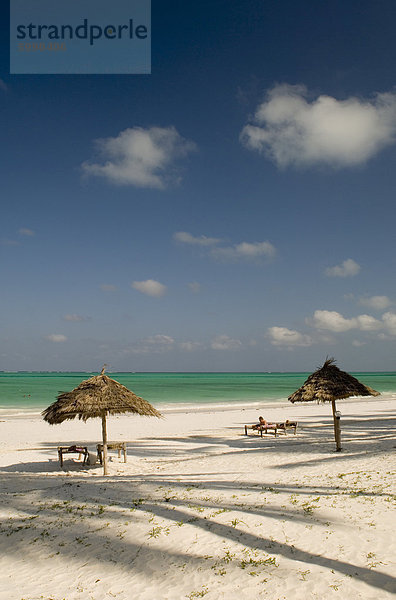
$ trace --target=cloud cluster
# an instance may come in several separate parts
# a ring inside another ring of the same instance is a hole
[[[347,167],[364,163],[385,147],[395,142],[396,126],[396,93],[380,93],[370,100],[363,100],[353,97],[342,101],[323,94],[310,101],[308,92],[304,85],[277,85],[268,92],[265,100],[258,106],[252,124],[247,124],[241,132],[240,141],[248,148],[264,154],[274,161],[279,167],[296,166],[306,167],[323,164],[339,167]]]
[[[390,299],[386,296],[376,295],[377,296],[367,297],[361,298],[359,302],[363,305],[376,310],[383,310],[389,307],[392,303]]]
[[[35,234],[35,232],[31,229],[23,227],[19,229],[18,233],[23,236],[34,236]]]
[[[210,348],[219,351],[232,351],[242,348],[242,342],[225,334],[215,337],[208,345],[198,341],[186,341],[178,342],[171,336],[161,334],[157,334],[140,340],[124,351],[128,354],[156,354],[179,350],[186,352],[193,352],[202,349]]]
[[[170,184],[179,182],[179,178],[175,169],[175,162],[179,159],[185,157],[196,148],[194,143],[183,138],[174,127],[153,127],[146,129],[135,127],[120,132],[118,136],[96,140],[95,144],[102,158],[102,162],[93,162],[87,161],[82,164],[83,172],[89,175],[104,177],[111,183],[119,185],[131,185],[137,187],[163,189]]]
[[[316,310],[313,315],[312,324],[315,328],[335,332],[342,332],[354,329],[358,329],[364,331],[372,331],[381,328],[381,322],[371,316],[366,314],[351,318],[346,318],[336,311],[320,310]]]
[[[358,340],[353,340],[352,343],[353,346],[356,347],[361,347],[365,345],[366,345],[367,342],[365,342]]]
[[[149,296],[156,297],[160,297],[165,294],[167,289],[165,285],[155,280],[150,279],[143,281],[136,281],[132,282],[131,287],[144,294]]]
[[[0,245],[7,246],[16,246],[21,245],[19,241],[15,239],[5,238],[1,238],[0,241]],[[31,229],[23,227],[18,230],[18,235],[20,236],[29,237],[33,237],[36,233]]]
[[[55,343],[62,343],[67,341],[67,337],[65,335],[61,334],[50,334],[44,337],[48,341]]]
[[[217,238],[213,238],[202,235],[200,236],[194,236],[190,233],[181,231],[182,232],[174,232],[173,239],[178,242],[193,245],[206,246],[210,246],[218,244],[221,240]]]
[[[263,242],[242,242],[229,247],[218,247],[212,249],[211,253],[214,258],[224,260],[237,260],[239,259],[252,260],[263,257],[268,258],[272,258],[276,252],[275,248],[268,240]]]
[[[175,341],[171,336],[160,334],[156,334],[158,335],[151,336],[139,341],[134,347],[129,350],[132,354],[148,354],[153,353],[155,354],[167,352],[175,348]]]
[[[391,312],[387,312],[382,315],[382,320],[384,324],[384,327],[387,333],[392,336],[396,336],[396,313]]]
[[[66,314],[61,318],[65,321],[70,322],[83,322],[88,321],[91,319],[89,317],[85,317],[81,315],[75,314]]]
[[[339,265],[327,268],[325,271],[325,274],[330,277],[343,277],[343,278],[357,275],[361,269],[360,265],[350,258],[345,260]]]
[[[157,334],[138,341],[134,347],[128,349],[126,352],[134,354],[160,354],[180,349],[186,352],[192,352],[203,347],[203,343],[194,341],[176,342],[176,340],[170,336],[161,334]]]
[[[117,286],[116,286],[112,284],[102,284],[99,286],[102,291],[107,292],[114,292],[117,290]]]
[[[269,241],[255,242],[248,242],[244,241],[230,246],[219,246],[222,240],[218,238],[211,238],[203,235],[199,236],[194,236],[187,232],[178,232],[173,235],[173,239],[181,243],[192,245],[197,245],[209,247],[209,255],[218,260],[232,261],[237,260],[255,260],[261,258],[272,258],[276,253],[276,249]]]
[[[237,350],[241,348],[242,344],[240,340],[231,338],[227,335],[219,335],[212,340],[210,347],[215,350],[220,350],[224,351],[233,350]]]
[[[315,343],[321,342],[326,343],[333,343],[335,340],[322,332],[341,333],[351,331],[359,331],[368,334],[375,334],[376,337],[382,339],[393,339],[396,334],[396,313],[389,311],[383,314],[380,320],[371,315],[363,314],[353,317],[347,318],[337,311],[321,310],[316,310],[311,318],[306,318],[306,324],[315,330],[311,336],[286,327],[276,326],[268,328],[267,333],[267,337],[272,345],[287,348],[310,346]],[[366,341],[354,340],[351,342],[356,348],[366,344]]]
[[[307,320],[316,328],[322,330],[326,330],[334,332],[345,332],[353,329],[365,332],[370,332],[382,330],[391,335],[396,335],[396,314],[391,312],[387,312],[383,314],[381,320],[377,319],[370,315],[364,314],[350,318],[346,318],[338,312],[325,310],[315,310],[312,320]]]
[[[285,346],[289,347],[298,346],[309,346],[314,343],[312,338],[297,331],[289,329],[285,327],[273,326],[268,329],[268,336],[272,345],[279,346]]]

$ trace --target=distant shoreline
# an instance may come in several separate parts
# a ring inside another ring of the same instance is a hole
[[[312,371],[226,371],[194,371],[190,370],[186,371],[116,371],[106,370],[106,374],[137,375],[141,374],[146,375],[162,375],[166,374],[181,375],[196,374],[207,375],[221,375],[242,374],[267,375],[271,374],[276,375],[295,375],[293,374],[300,375],[310,374]],[[26,370],[16,371],[0,370],[0,374],[82,374],[86,375],[99,373],[97,371],[50,371],[44,370],[24,371]],[[375,370],[371,371],[353,370],[351,374],[396,374],[396,371],[386,370]]]

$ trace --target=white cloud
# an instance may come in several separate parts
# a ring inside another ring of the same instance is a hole
[[[321,310],[315,310],[312,322],[313,326],[318,329],[327,330],[335,332],[344,332],[353,329],[357,329],[363,331],[374,331],[380,329],[382,326],[381,322],[369,315],[364,314],[349,319],[344,317],[339,313],[335,311]]]
[[[262,242],[242,242],[230,247],[225,247],[213,248],[211,251],[212,256],[218,259],[231,260],[245,259],[246,260],[254,260],[261,257],[271,258],[275,255],[276,251],[275,247],[268,241]]]
[[[201,284],[197,282],[191,282],[187,284],[191,292],[195,294],[199,293],[201,290]]]
[[[239,349],[242,345],[240,341],[232,338],[226,335],[220,335],[213,339],[210,345],[212,349],[217,350],[235,350]]]
[[[271,258],[276,254],[276,249],[269,241],[255,242],[248,242],[244,241],[230,246],[218,246],[223,241],[219,238],[211,238],[203,235],[199,236],[194,236],[187,232],[177,232],[173,235],[173,239],[179,242],[192,245],[197,245],[205,247],[211,247],[209,253],[213,258],[223,260],[254,260],[262,257]]]
[[[344,318],[341,314],[335,311],[321,310],[315,310],[313,318],[313,326],[318,329],[329,330],[335,332],[340,332],[347,331],[355,327],[355,323],[354,319],[348,319]]]
[[[175,340],[171,337],[166,335],[160,334],[156,334],[158,335],[151,336],[139,341],[134,347],[129,350],[130,353],[137,354],[162,353],[170,351],[174,348]]]
[[[89,319],[89,317],[85,317],[80,315],[74,314],[66,314],[61,318],[65,321],[72,322],[81,322],[88,321]]]
[[[333,335],[326,334],[321,331],[315,335],[315,339],[318,343],[333,344],[337,341],[336,340]]]
[[[143,281],[135,281],[131,284],[132,288],[133,288],[142,293],[154,297],[159,297],[163,296],[166,292],[167,287],[160,282],[150,279]]]
[[[352,319],[356,321],[356,326],[358,330],[365,331],[374,331],[382,327],[382,323],[370,315],[364,314],[358,316],[354,319]]]
[[[382,315],[381,320],[377,319],[370,315],[364,314],[353,317],[348,319],[343,317],[341,314],[335,311],[317,310],[314,314],[312,319],[307,319],[308,323],[321,330],[328,330],[334,332],[345,332],[353,329],[365,332],[376,332],[381,330],[378,336],[381,339],[388,339],[388,336],[396,336],[396,313],[389,311]]]
[[[18,232],[20,235],[25,236],[34,236],[35,234],[36,233],[32,230],[28,228],[20,228]]]
[[[146,344],[153,345],[167,345],[165,346],[173,345],[175,341],[172,337],[166,335],[160,334],[156,334],[158,335],[150,336],[144,340]]]
[[[344,261],[339,265],[333,266],[335,267],[330,267],[326,269],[325,274],[330,277],[347,277],[354,276],[358,274],[361,268],[359,264],[354,261],[353,259],[349,258]]]
[[[112,284],[102,284],[99,286],[102,291],[107,292],[113,292],[117,290],[117,286],[116,286]]]
[[[308,93],[305,86],[284,84],[276,86],[267,93],[267,97],[257,109],[252,124],[245,126],[241,133],[240,140],[250,149],[255,150],[266,155],[282,168],[291,165],[308,167],[313,165],[326,164],[338,167],[352,166],[364,163],[385,147],[395,142],[396,124],[396,93],[378,93],[370,100],[364,100],[354,97],[343,100],[338,100],[330,96],[322,95],[311,101],[308,100]]]
[[[378,295],[376,296],[368,297],[364,297],[359,300],[360,304],[367,306],[375,310],[383,310],[387,308],[392,304],[390,300],[387,296],[382,296]]]
[[[44,337],[48,341],[56,343],[62,343],[67,341],[67,337],[65,335],[61,334],[50,334]]]
[[[309,346],[313,344],[313,341],[311,337],[303,334],[295,330],[292,330],[285,327],[274,326],[268,329],[268,335],[272,344],[278,346]]]
[[[198,237],[191,234],[187,232],[174,232],[173,238],[175,241],[192,245],[208,246],[215,245],[221,241],[221,240],[217,238],[213,238],[202,235]]]
[[[148,129],[135,127],[121,131],[117,137],[96,140],[96,145],[103,159],[102,163],[84,162],[81,167],[86,174],[104,177],[112,183],[119,185],[129,185],[140,187],[163,189],[170,183],[175,183],[179,181],[174,165],[177,159],[185,157],[196,148],[194,143],[183,138],[174,127],[152,127]]]
[[[396,313],[391,312],[387,312],[382,315],[382,320],[385,328],[387,332],[391,335],[396,335]]]
[[[357,340],[353,340],[352,343],[352,345],[356,347],[360,347],[366,345],[366,342],[364,342]]]

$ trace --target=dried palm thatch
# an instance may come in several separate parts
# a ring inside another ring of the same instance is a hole
[[[85,421],[90,418],[100,417],[102,421],[104,468],[104,474],[107,474],[107,445],[106,416],[127,413],[133,413],[145,416],[161,417],[160,413],[148,402],[135,394],[123,385],[104,374],[105,367],[103,367],[101,374],[84,381],[70,392],[61,392],[58,396],[56,401],[43,411],[42,416],[49,424],[58,424],[76,417]]]
[[[311,402],[315,401],[319,403],[331,402],[333,415],[336,446],[337,451],[341,451],[341,441],[340,420],[339,415],[336,410],[336,400],[348,398],[354,396],[378,396],[380,393],[374,390],[358,381],[355,377],[341,370],[336,366],[334,358],[328,358],[320,369],[311,374],[301,387],[287,398],[291,403],[300,402]]]
[[[325,361],[322,367],[308,377],[304,384],[287,399],[292,402],[330,402],[334,400],[347,398],[353,396],[376,396],[380,393],[374,390],[358,381],[355,377],[341,370],[336,366],[334,358],[330,358]]]
[[[82,382],[73,390],[69,392],[61,392],[54,403],[49,406],[42,414],[45,420],[51,424],[59,424],[66,420],[77,417],[85,421],[90,418],[101,417],[104,410],[112,415],[130,412],[144,416],[152,416],[161,417],[160,413],[148,402],[135,394],[123,385],[104,374],[100,374]]]

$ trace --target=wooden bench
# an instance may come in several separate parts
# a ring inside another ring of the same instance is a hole
[[[125,464],[127,462],[126,447],[126,442],[108,442],[107,445],[107,449],[110,450],[117,450],[118,452],[118,458],[121,458],[121,451],[123,452],[124,460]],[[103,465],[103,444],[97,444],[97,455],[101,465],[102,463]]]
[[[62,446],[58,446],[57,451],[58,449],[58,456],[61,468],[63,465],[63,455],[66,454],[75,453],[79,454],[79,459],[84,454],[83,463],[81,464],[85,465],[88,460],[89,456],[88,448],[84,446],[77,446],[69,446],[68,447]]]

